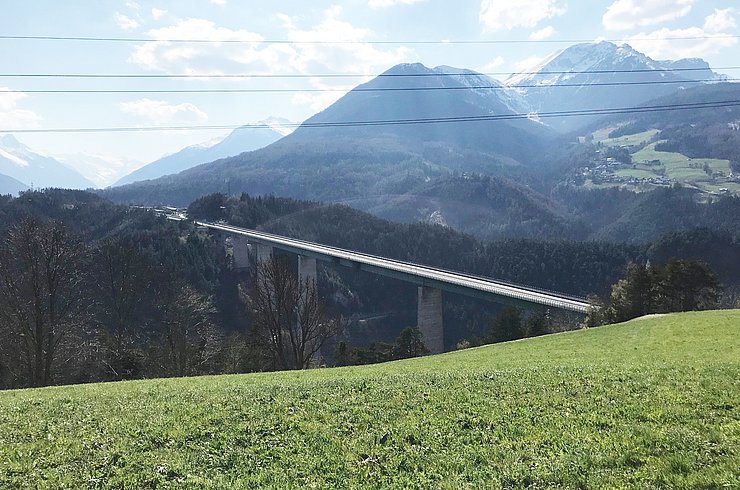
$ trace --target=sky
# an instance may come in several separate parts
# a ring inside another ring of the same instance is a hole
[[[740,65],[740,5],[734,0],[314,0],[6,0],[1,7],[0,36],[39,36],[160,40],[156,42],[0,39],[0,131],[27,129],[100,128],[170,126],[236,126],[260,121],[272,116],[300,122],[333,103],[348,90],[399,63],[420,62],[430,67],[445,65],[478,70],[501,80],[580,40],[626,42],[654,59],[702,58],[732,78],[740,78],[740,70],[720,69]],[[148,162],[189,145],[227,134],[228,129],[200,130],[185,131],[58,133],[14,133],[18,139],[32,148],[52,155],[88,153]],[[280,89],[286,91],[270,93],[24,93],[33,90],[102,90]],[[36,77],[47,74],[190,75],[186,77],[95,79]],[[254,74],[263,78],[214,78],[218,74]],[[208,43],[182,43],[163,41],[177,39],[220,41]],[[670,37],[699,38],[687,40],[665,40]],[[352,77],[322,77],[318,75],[356,75]],[[9,77],[13,74],[35,75],[31,77]],[[288,74],[294,78],[273,78]]]

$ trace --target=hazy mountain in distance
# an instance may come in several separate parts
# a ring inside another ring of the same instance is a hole
[[[369,82],[354,89],[328,108],[309,119],[293,134],[292,139],[376,138],[385,135],[397,139],[401,145],[414,147],[421,143],[435,142],[476,151],[487,152],[518,161],[529,160],[537,151],[541,140],[552,136],[551,131],[544,125],[526,118],[517,118],[526,104],[520,96],[497,81],[474,71],[444,66],[428,68],[419,63],[398,64]],[[348,125],[340,128],[330,126],[338,123]],[[394,121],[388,124],[375,124],[379,121]],[[500,117],[496,120],[479,119],[487,117]]]
[[[13,178],[30,187],[40,188],[53,187],[75,189],[83,189],[95,187],[95,184],[70,167],[53,158],[34,151],[17,140],[12,134],[0,136],[0,173]]]
[[[325,200],[350,199],[372,195],[400,194],[420,183],[455,172],[475,172],[487,174],[506,174],[539,165],[543,149],[557,134],[547,126],[519,115],[522,103],[518,96],[498,82],[478,73],[448,67],[428,68],[420,64],[401,64],[351,91],[329,107],[306,121],[290,135],[263,149],[203,165],[150,182],[140,182],[129,188],[116,188],[106,193],[110,198],[128,201],[149,202],[168,200],[186,204],[203,194],[226,191],[224,182],[229,182],[231,191]]]
[[[698,59],[686,59],[674,61],[656,61],[625,44],[619,45],[609,42],[577,44],[555,53],[544,60],[537,66],[524,72],[512,75],[503,83],[517,90],[534,112],[541,113],[595,109],[635,107],[649,100],[668,95],[704,82],[721,80],[721,76],[713,72],[705,61]],[[545,117],[542,121],[560,131],[571,131],[594,121],[600,116]]]
[[[100,154],[86,153],[75,154],[55,155],[55,158],[64,164],[74,169],[86,178],[94,183],[96,187],[101,188],[109,186],[121,178],[145,165],[141,162],[124,158]]]
[[[30,189],[28,186],[11,177],[1,174],[0,175],[0,195],[16,195],[20,192]]]
[[[165,175],[174,174],[201,164],[255,150],[269,145],[292,132],[294,124],[285,119],[273,117],[259,122],[255,125],[246,125],[236,129],[224,138],[217,138],[203,143],[190,146],[152,162],[117,180],[113,185],[118,186],[144,180],[156,179]]]

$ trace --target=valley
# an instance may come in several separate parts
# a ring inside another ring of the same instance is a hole
[[[0,488],[80,489],[365,488],[433,489],[740,488],[740,65],[740,11],[726,1],[540,0],[523,2],[394,0],[143,2],[5,2],[0,79]]]
[[[591,141],[600,146],[622,150],[629,158],[624,157],[620,160],[602,153],[598,149],[596,158],[590,161],[588,166],[579,168],[580,176],[577,182],[583,179],[582,185],[589,188],[619,187],[635,191],[646,191],[659,187],[682,185],[708,195],[740,195],[740,175],[729,160],[706,158],[692,158],[677,152],[659,151],[655,148],[667,142],[660,139],[660,130],[652,129],[640,133],[609,137],[610,133],[615,132],[619,128],[610,127],[595,132],[580,141]]]

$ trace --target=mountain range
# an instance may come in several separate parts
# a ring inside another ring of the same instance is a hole
[[[510,76],[504,83],[521,95],[530,111],[540,114],[579,111],[594,109],[630,108],[648,101],[703,83],[723,80],[722,76],[713,72],[705,61],[700,59],[683,59],[675,61],[656,61],[625,44],[619,45],[606,41],[597,43],[578,44],[557,52],[543,60],[539,65],[525,72]],[[602,116],[569,115],[548,117],[545,122],[556,130],[563,132],[573,131],[597,120]]]
[[[4,175],[0,174],[0,195],[15,195],[30,188],[28,186],[11,177]]]
[[[269,145],[292,132],[294,124],[285,119],[273,117],[252,125],[246,125],[236,129],[224,138],[219,138],[187,147],[175,153],[163,157],[138,169],[116,181],[113,185],[118,186],[144,180],[156,179],[165,175],[175,174],[200,164],[258,149]]]
[[[13,178],[28,187],[44,188],[51,187],[76,189],[95,188],[94,183],[84,177],[78,172],[54,158],[35,151],[18,141],[13,135],[8,134],[0,136],[0,174]]]
[[[294,133],[265,148],[192,168],[178,174],[113,190],[108,195],[117,200],[186,203],[206,193],[226,190],[228,180],[231,190],[333,201],[367,200],[405,194],[429,181],[459,172],[499,176],[525,182],[551,168],[558,148],[564,146],[561,133],[593,123],[593,117],[574,117],[568,114],[548,118],[548,113],[598,108],[634,107],[661,96],[720,79],[702,60],[656,61],[625,45],[602,42],[574,45],[546,59],[536,70],[510,77],[504,84],[474,71],[444,66],[429,68],[417,63],[397,65],[369,82],[355,88],[331,106],[304,122]]]

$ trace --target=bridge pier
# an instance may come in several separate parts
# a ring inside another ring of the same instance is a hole
[[[242,270],[250,268],[249,253],[249,247],[247,238],[236,237],[232,237],[231,241],[232,245],[232,252],[233,268],[236,270]]]
[[[418,288],[417,321],[417,327],[422,334],[424,344],[429,350],[431,354],[436,354],[444,351],[443,315],[442,304],[442,290],[423,286]]]
[[[252,252],[254,256],[255,260],[258,265],[270,260],[271,260],[273,253],[273,247],[267,245],[263,245],[255,242],[252,246]]]
[[[317,262],[315,258],[312,258],[301,255],[298,255],[298,277],[300,282],[304,282],[308,281],[312,282],[316,285],[317,277]]]

